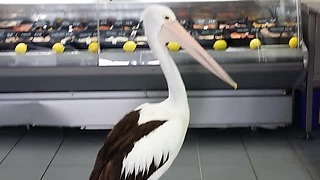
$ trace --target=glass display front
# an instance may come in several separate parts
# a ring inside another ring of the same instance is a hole
[[[111,65],[108,60],[112,57],[113,65],[123,65],[134,64],[138,62],[151,61],[151,59],[143,59],[143,57],[150,57],[146,51],[148,47],[147,38],[144,34],[143,25],[139,20],[143,8],[153,3],[164,4],[172,8],[181,24],[200,44],[214,55],[219,56],[222,52],[224,57],[232,56],[231,60],[236,54],[231,55],[232,52],[250,51],[251,57],[244,58],[247,60],[251,59],[263,61],[260,57],[264,56],[263,49],[279,50],[271,53],[278,53],[280,48],[289,55],[293,53],[291,49],[299,48],[300,29],[299,24],[299,7],[297,2],[293,0],[261,1],[177,1],[173,2],[157,1],[124,1],[118,0],[109,2],[86,2],[74,4],[66,2],[38,4],[34,3],[14,4],[4,4],[0,6],[0,57],[2,57],[2,66],[52,66],[63,65],[88,66]],[[173,52],[182,51],[181,47],[176,42],[168,42],[168,49]],[[120,63],[114,61],[118,60],[128,61]]]

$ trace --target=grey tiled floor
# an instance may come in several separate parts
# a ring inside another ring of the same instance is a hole
[[[320,180],[320,133],[315,133],[316,140],[310,141],[306,141],[301,138],[303,134],[289,130],[281,130],[273,131],[259,130],[255,133],[245,129],[218,130],[214,129],[190,129],[183,147],[174,164],[161,180],[277,180]],[[0,180],[87,180],[95,159],[96,154],[100,147],[107,133],[106,131],[83,131],[71,129],[41,128],[35,128],[27,131],[23,128],[0,128]]]

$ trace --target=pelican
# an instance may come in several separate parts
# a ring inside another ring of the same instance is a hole
[[[178,154],[184,141],[188,126],[190,114],[186,90],[185,86],[179,71],[168,51],[166,47],[166,42],[177,42],[196,60],[219,78],[233,87],[237,89],[237,84],[183,27],[179,24],[173,11],[168,7],[161,5],[149,5],[143,12],[141,18],[149,46],[153,54],[160,62],[160,66],[166,79],[169,93],[168,98],[159,103],[144,103],[129,113],[113,127],[97,155],[94,167],[89,178],[91,180],[158,180],[169,168]]]

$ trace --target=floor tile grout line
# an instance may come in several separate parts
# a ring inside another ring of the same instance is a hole
[[[196,146],[197,150],[197,154],[199,167],[200,176],[200,180],[205,180],[203,178],[203,174],[202,169],[201,160],[199,146],[197,134],[195,133]]]
[[[316,180],[315,179],[312,174],[307,167],[306,164],[299,155],[296,149],[289,138],[287,134],[286,133],[286,138],[294,152],[302,165],[303,165],[305,169],[311,178],[312,180]]]
[[[0,162],[0,166],[1,165],[13,150],[22,139],[27,133],[28,132],[30,131],[24,131],[26,132],[22,133],[18,139],[12,147]]]
[[[40,179],[41,180],[42,180],[47,172],[53,161],[60,149],[65,140],[66,137],[64,136],[61,141],[57,149],[51,159],[49,163],[43,173]]]
[[[241,140],[246,153],[248,159],[250,163],[250,165],[254,174],[256,180],[258,180],[258,177],[256,171],[255,172],[254,166],[251,159],[249,155],[249,153],[246,146],[243,138],[241,134]]]

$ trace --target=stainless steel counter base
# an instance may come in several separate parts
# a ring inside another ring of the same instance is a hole
[[[89,129],[109,129],[123,117],[127,113],[140,104],[146,102],[158,102],[164,99],[168,95],[166,91],[128,91],[124,92],[94,92],[72,93],[24,93],[0,94],[0,126],[32,125],[37,126],[48,126],[79,127]],[[291,123],[292,105],[292,97],[288,95],[282,90],[241,90],[237,91],[232,90],[224,91],[188,91],[191,115],[190,127],[248,127],[252,126],[273,127],[284,126]]]

